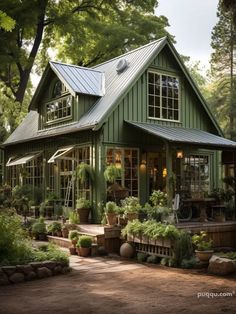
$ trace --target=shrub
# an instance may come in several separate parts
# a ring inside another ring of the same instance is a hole
[[[79,237],[79,239],[77,243],[77,247],[88,248],[90,248],[92,245],[92,238],[89,236],[84,236],[86,235]]]
[[[154,207],[155,206],[166,206],[167,204],[167,194],[159,190],[154,190],[151,195],[150,198],[150,200]]]
[[[39,218],[38,221],[35,222],[32,226],[32,233],[35,237],[36,236],[40,234],[46,234],[46,225],[43,218]]]
[[[79,236],[79,232],[76,230],[71,230],[69,233],[69,239],[72,240],[78,240]]]
[[[59,222],[53,221],[55,222],[53,222],[47,226],[47,231],[50,232],[54,232],[52,233],[56,232],[61,231],[62,227],[62,224]]]
[[[140,252],[138,252],[137,255],[137,261],[141,263],[141,262],[145,262],[147,260],[148,256],[148,254]]]
[[[183,259],[181,263],[181,268],[187,269],[194,268],[197,263],[197,259],[194,257],[193,257],[189,259]]]
[[[183,260],[188,260],[192,258],[193,254],[193,250],[191,236],[187,231],[183,230],[179,232],[179,236],[176,238],[174,250],[175,250],[175,260],[177,265],[180,266]]]
[[[33,260],[39,262],[47,260],[52,261],[60,262],[68,266],[69,264],[69,260],[68,255],[64,252],[63,252],[54,245],[52,244],[49,244],[39,247],[37,251],[36,249],[34,252]]]
[[[147,263],[158,264],[160,262],[161,258],[155,255],[150,255],[149,257],[148,255],[147,262]]]

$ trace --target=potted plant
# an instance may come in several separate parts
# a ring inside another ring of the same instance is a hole
[[[122,207],[124,208],[124,214],[128,221],[131,221],[135,219],[138,219],[138,214],[141,209],[141,204],[140,206],[139,199],[136,197],[131,196],[129,197],[128,197],[123,200],[121,200]]]
[[[114,164],[111,164],[107,166],[104,172],[104,177],[106,182],[110,184],[109,185],[107,189],[107,200],[113,201],[117,202],[124,198],[128,196],[128,190],[117,183],[117,180],[121,178],[121,174],[122,172],[121,168],[116,168],[118,167]]]
[[[45,241],[46,239],[46,225],[44,221],[44,219],[45,218],[41,217],[32,225],[32,234],[36,240]]]
[[[80,218],[78,213],[76,213],[78,212],[74,210],[70,212],[69,215],[69,223],[72,224],[79,224],[80,222]]]
[[[79,215],[79,219],[81,224],[87,224],[89,222],[88,217],[89,219],[89,214],[91,209],[91,205],[90,201],[84,198],[79,198],[76,202],[76,208]]]
[[[62,236],[61,228],[62,230],[62,224],[59,222],[55,221],[53,222],[52,222],[50,230],[51,230],[52,234],[52,235],[60,237]]]
[[[77,247],[79,250],[79,255],[83,257],[86,257],[90,255],[91,253],[92,242],[92,238],[89,236],[84,235],[80,237],[79,238],[79,239],[77,243]]]
[[[71,241],[72,245],[73,246],[69,247],[69,249],[71,255],[75,255],[76,253],[76,246],[79,236],[79,232],[76,230],[71,230],[69,233],[69,238]]]
[[[196,255],[200,261],[204,262],[208,262],[211,257],[212,256],[214,251],[212,248],[212,240],[207,240],[207,236],[206,232],[202,231],[201,230],[200,234],[196,234],[192,236],[192,243],[196,246],[197,250],[195,250]]]
[[[117,224],[117,219],[118,207],[115,202],[110,201],[106,203],[104,210],[106,217],[107,222],[109,225],[113,225]]]

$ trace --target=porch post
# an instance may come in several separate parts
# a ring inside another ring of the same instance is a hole
[[[166,183],[166,190],[168,197],[168,201],[167,205],[170,207],[172,207],[173,191],[171,180],[172,174],[172,152],[171,147],[169,143],[170,142],[166,142],[165,144],[166,150],[166,166],[167,170]]]

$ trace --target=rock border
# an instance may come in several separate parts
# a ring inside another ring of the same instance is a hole
[[[0,267],[0,286],[19,283],[22,282],[54,276],[56,275],[68,273],[72,269],[68,265],[62,262],[50,261],[44,261],[42,262],[32,262],[28,264],[24,265],[8,266],[4,266]]]

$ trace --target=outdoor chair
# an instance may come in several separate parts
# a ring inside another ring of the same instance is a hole
[[[179,209],[180,203],[180,196],[179,194],[175,194],[175,196],[173,200],[172,207],[174,214],[175,219],[178,224],[178,213],[177,213]]]

